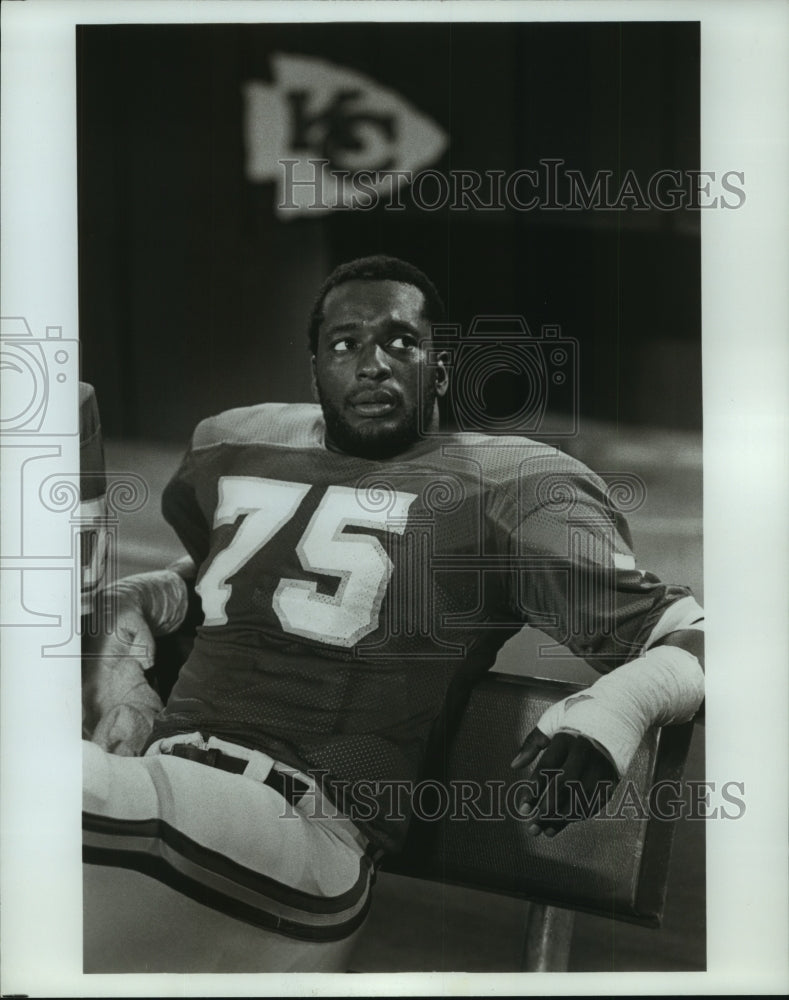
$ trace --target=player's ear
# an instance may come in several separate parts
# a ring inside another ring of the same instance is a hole
[[[448,369],[449,357],[448,351],[438,351],[435,357],[435,387],[437,396],[444,396],[448,390],[449,384],[449,373]]]
[[[314,402],[319,402],[317,386],[316,359],[315,355],[311,355],[311,393]]]

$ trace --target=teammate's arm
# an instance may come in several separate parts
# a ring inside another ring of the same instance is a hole
[[[155,716],[162,708],[161,699],[148,680],[154,665],[155,638],[175,632],[186,619],[187,626],[198,623],[202,615],[194,587],[197,570],[208,553],[209,527],[198,502],[191,475],[195,442],[211,422],[200,423],[176,472],[163,491],[162,512],[165,519],[174,529],[188,554],[164,570],[124,578],[102,593],[99,611],[106,622],[99,637],[86,643],[83,662],[83,736],[116,754],[138,755],[147,741]]]
[[[165,569],[126,577],[103,589],[98,598],[98,617],[102,634],[86,640],[83,656],[82,679],[83,701],[83,735],[112,753],[129,756],[139,754],[150,732],[154,717],[162,708],[161,699],[145,677],[154,665],[155,637],[170,634],[181,626],[189,610],[190,586],[197,574],[191,557],[184,557]]]

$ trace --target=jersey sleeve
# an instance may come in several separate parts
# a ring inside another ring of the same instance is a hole
[[[497,527],[509,566],[506,583],[508,612],[527,624],[537,628],[603,673],[640,655],[663,634],[672,630],[671,621],[701,618],[702,613],[687,587],[667,584],[636,566],[629,528],[623,515],[613,506],[604,481],[580,466],[564,472],[557,483],[521,481],[516,496],[508,494],[500,504]]]

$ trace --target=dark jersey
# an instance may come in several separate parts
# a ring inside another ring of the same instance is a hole
[[[180,468],[164,492],[163,511],[199,568],[197,583],[205,619],[152,738],[196,730],[259,749],[320,779],[339,804],[371,819],[359,824],[381,848],[397,849],[405,834],[406,820],[389,814],[393,783],[419,780],[430,737],[446,722],[447,706],[461,705],[471,684],[492,665],[502,644],[525,624],[532,625],[604,671],[638,655],[669,607],[690,594],[636,570],[626,526],[611,504],[603,481],[577,462],[547,446],[521,438],[460,434],[425,439],[392,460],[374,461],[326,450],[321,409],[311,405],[268,404],[231,411],[200,423]]]

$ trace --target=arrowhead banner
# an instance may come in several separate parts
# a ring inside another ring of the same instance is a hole
[[[390,193],[414,173],[437,161],[449,144],[449,136],[434,122],[398,94],[361,73],[314,57],[279,53],[271,56],[273,83],[250,81],[243,86],[245,105],[246,177],[253,182],[274,182],[277,186],[276,214],[281,218],[353,208],[370,209],[385,190]],[[364,176],[362,185],[353,180]]]

